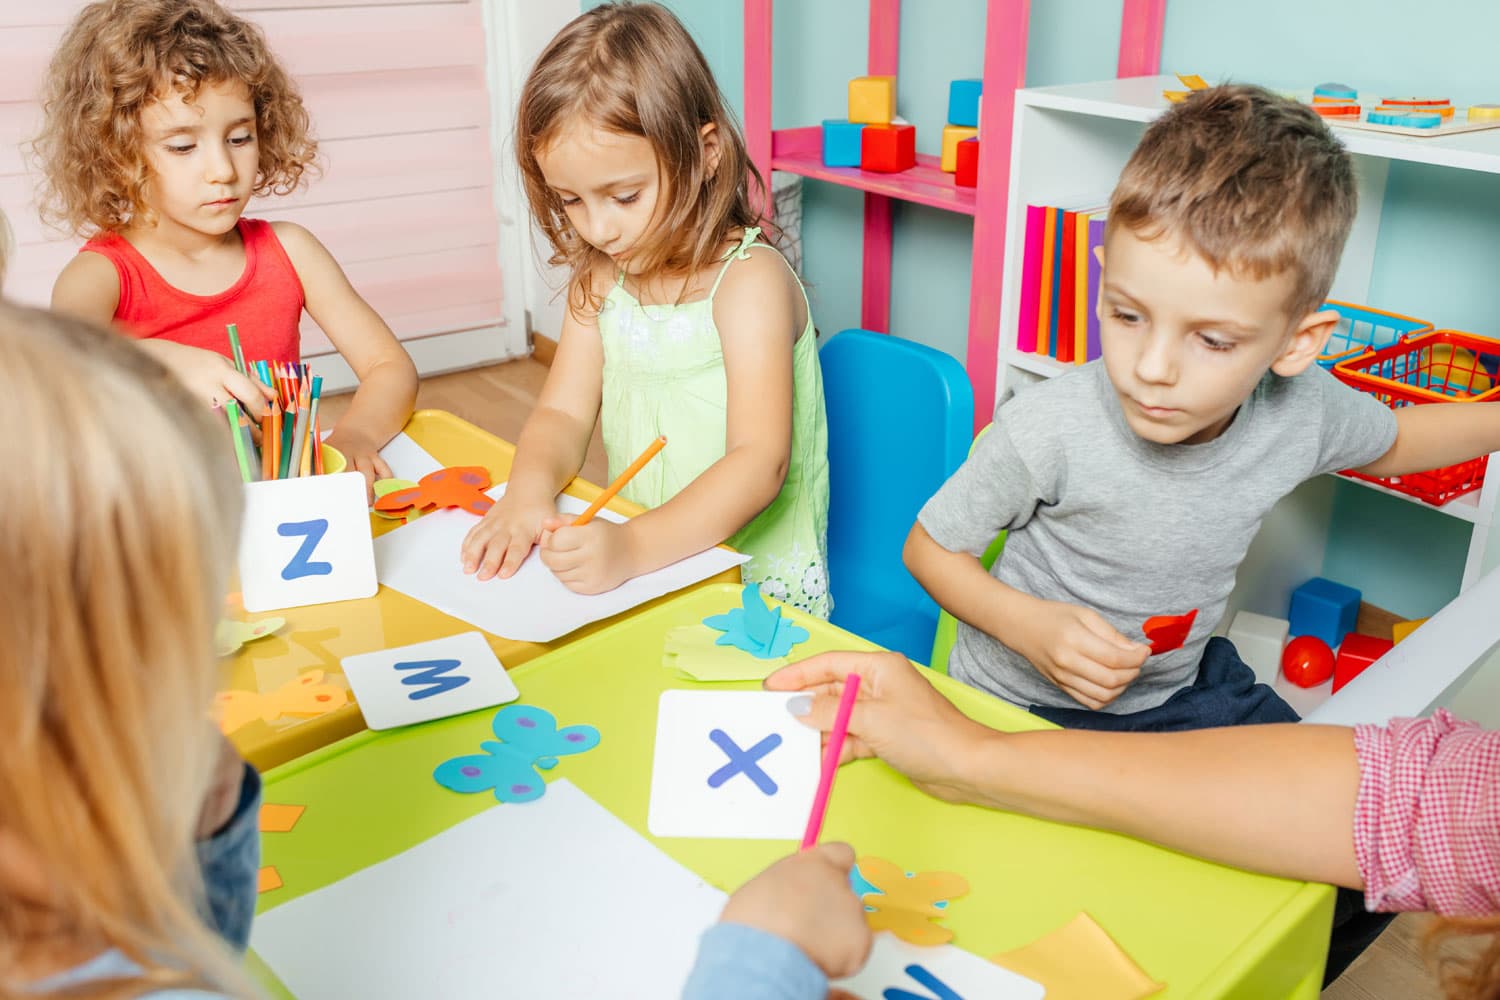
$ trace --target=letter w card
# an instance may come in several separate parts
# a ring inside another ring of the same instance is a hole
[[[514,701],[520,693],[480,631],[471,631],[407,646],[347,657],[340,662],[369,729],[380,730],[443,718]]]
[[[244,608],[251,613],[371,597],[378,591],[364,476],[356,472],[245,484],[245,508],[238,548],[239,573]]]

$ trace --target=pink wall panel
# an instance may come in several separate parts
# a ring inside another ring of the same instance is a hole
[[[292,196],[259,200],[250,207],[250,216],[298,221],[317,235],[342,263],[354,283],[402,337],[422,336],[495,323],[501,318],[496,216],[491,193],[493,178],[482,12],[476,0],[227,0],[260,24],[285,65],[298,77],[320,141],[321,176]],[[55,43],[83,0],[0,0],[0,204],[11,218],[19,247],[4,289],[9,296],[44,305],[56,274],[74,254],[78,241],[45,230],[32,203],[33,180],[20,145],[40,124],[37,89]],[[304,323],[306,353],[316,354],[328,346],[324,334],[309,320]]]

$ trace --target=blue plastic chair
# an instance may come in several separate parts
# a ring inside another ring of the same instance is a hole
[[[962,366],[945,352],[886,335],[857,329],[840,332],[825,343],[820,352],[827,409],[831,495],[829,522],[829,581],[834,604],[832,623],[924,664],[932,652],[939,608],[904,567],[900,552],[920,508],[961,464],[972,441],[974,410],[972,387]]]

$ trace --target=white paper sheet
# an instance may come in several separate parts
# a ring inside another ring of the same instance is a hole
[[[431,512],[374,540],[378,581],[436,609],[497,636],[524,641],[548,642],[587,624],[626,611],[645,602],[703,580],[749,560],[716,547],[629,581],[607,593],[589,596],[574,593],[561,584],[533,551],[513,578],[482,581],[463,573],[460,558],[462,541],[478,519],[458,509]],[[557,500],[560,514],[580,514],[588,505],[566,494]],[[606,509],[597,516],[620,522],[626,519]],[[487,491],[494,499],[503,495],[505,483]]]
[[[820,734],[791,715],[786,704],[798,695],[774,692],[670,690],[660,695],[648,823],[649,832],[658,837],[705,837],[800,840],[804,832],[821,774]]]
[[[500,997],[654,1000],[681,996],[702,932],[716,921],[726,896],[672,860],[565,779],[557,779],[535,803],[494,807],[392,858],[256,917],[251,944],[298,1000],[414,1000],[493,1000]]]
[[[891,995],[885,990],[904,990],[900,997],[977,1000],[1042,1000],[1045,992],[1043,986],[952,945],[921,947],[905,943],[887,932],[878,932],[867,965],[857,974],[834,984],[863,1000],[880,1000]],[[947,987],[948,992],[939,991],[935,983]]]

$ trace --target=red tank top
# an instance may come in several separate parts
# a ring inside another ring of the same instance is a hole
[[[194,295],[175,288],[125,239],[111,232],[91,238],[80,250],[100,254],[112,262],[119,278],[119,301],[113,318],[128,333],[140,339],[159,338],[231,356],[226,324],[236,324],[245,359],[295,363],[300,361],[300,319],[305,300],[301,281],[269,222],[242,218],[237,224],[245,250],[245,268],[239,279],[223,292],[208,296]]]

